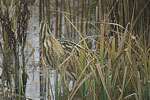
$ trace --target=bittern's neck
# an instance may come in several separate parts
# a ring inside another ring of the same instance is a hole
[[[49,36],[50,39],[53,40],[55,39],[53,35],[50,33]]]

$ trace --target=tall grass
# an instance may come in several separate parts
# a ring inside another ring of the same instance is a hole
[[[84,100],[95,100],[120,100],[125,99],[148,100],[150,96],[149,92],[150,86],[149,88],[150,64],[150,59],[149,57],[150,49],[149,37],[150,39],[149,30],[149,24],[150,26],[149,17],[149,10],[150,0],[119,0],[101,0],[91,1],[83,0],[79,1],[71,0],[64,0],[60,2],[56,1],[56,3],[52,1],[49,6],[52,8],[49,10],[51,15],[53,16],[54,12],[56,13],[56,20],[54,23],[58,24],[58,20],[62,21],[61,18],[57,18],[58,17],[65,17],[64,24],[66,27],[68,24],[71,25],[64,30],[73,30],[65,34],[74,34],[74,32],[78,34],[77,37],[80,36],[80,41],[77,42],[87,49],[89,53],[93,52],[90,56],[88,61],[85,61],[85,54],[81,53],[79,59],[80,64],[79,69],[80,70],[78,78],[74,85],[73,89],[69,95],[68,99],[72,99],[75,98],[75,94],[81,93],[80,97]],[[96,44],[92,44],[92,47],[95,47],[94,52],[87,47],[88,41],[86,40],[91,40]],[[68,4],[65,6],[58,6],[59,2],[62,5]],[[58,32],[61,27],[55,27]],[[61,16],[57,16],[59,12]],[[51,16],[51,19],[55,18]],[[91,38],[92,35],[95,38]],[[69,10],[66,10],[67,7]],[[88,72],[86,71],[88,68]],[[67,35],[72,36],[74,35]],[[71,9],[73,10],[69,11]]]
[[[54,28],[54,31],[52,31],[57,38],[66,38],[73,41],[82,46],[79,57],[75,54],[75,46],[70,56],[63,62],[67,62],[71,57],[75,57],[76,62],[77,66],[76,70],[77,80],[75,81],[71,91],[68,90],[64,79],[64,74],[63,69],[59,69],[63,64],[58,65],[56,78],[55,79],[55,91],[53,91],[49,77],[47,77],[47,71],[42,67],[44,71],[45,78],[41,78],[41,80],[46,82],[47,85],[41,84],[42,87],[46,86],[46,88],[52,92],[52,94],[48,93],[51,98],[58,100],[64,99],[73,100],[79,99],[84,100],[150,100],[150,32],[150,11],[149,13],[150,5],[150,0],[52,0],[39,0],[39,22],[47,20],[51,29]],[[15,93],[21,98],[21,79],[20,70],[25,71],[24,47],[25,45],[27,24],[24,18],[23,14],[27,15],[27,21],[29,17],[27,9],[28,5],[23,7],[27,7],[21,10],[22,6],[16,6],[16,0],[13,0],[10,2],[4,0],[0,0],[0,23],[2,28],[3,40],[3,46],[1,46],[1,50],[3,55],[3,59],[2,88],[2,93],[5,94],[4,83],[6,78],[8,87],[12,88],[12,75],[9,74],[10,64],[12,60],[9,56],[12,55],[15,57],[15,66],[12,68],[16,71],[15,74]],[[19,52],[22,53],[23,64],[21,69],[20,63]],[[24,25],[23,32],[20,27],[16,27],[19,25]],[[27,0],[23,0],[17,3],[22,4]],[[21,32],[23,33],[21,39],[15,36],[20,36]],[[61,81],[58,80],[59,72],[60,72]],[[46,92],[41,90],[41,96]],[[18,44],[23,48],[20,51]],[[13,9],[13,4],[16,7],[14,12]],[[41,59],[43,62],[42,55],[41,55]]]

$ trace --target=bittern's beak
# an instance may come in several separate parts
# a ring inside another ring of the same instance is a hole
[[[48,31],[48,26],[49,28],[48,24],[47,24],[42,21],[40,25],[41,34],[41,38],[42,40],[47,39],[45,38],[49,36]]]

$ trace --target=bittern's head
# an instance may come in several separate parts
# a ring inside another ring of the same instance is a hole
[[[51,43],[57,41],[53,36],[49,26],[48,23],[44,22],[41,22],[40,26],[41,36],[42,45],[45,45],[46,41],[49,40],[48,43],[51,47]]]
[[[40,25],[41,37],[41,39],[44,43],[44,41],[49,35],[48,31],[49,27],[47,23],[45,23],[42,21]]]

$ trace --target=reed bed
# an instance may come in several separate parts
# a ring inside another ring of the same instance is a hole
[[[150,0],[82,0],[37,0],[39,3],[39,24],[43,21],[47,21],[54,36],[59,39],[66,39],[74,41],[77,44],[81,46],[79,57],[76,59],[77,65],[76,71],[77,79],[70,90],[66,86],[66,82],[64,79],[64,75],[62,67],[63,63],[69,61],[68,59],[75,55],[73,50],[69,57],[61,64],[59,64],[56,70],[55,84],[54,88],[51,84],[51,78],[47,70],[44,58],[42,52],[40,54],[41,67],[44,73],[44,78],[40,76],[41,84],[40,91],[40,95],[45,97],[48,95],[49,99],[58,100],[150,100],[150,17]],[[25,62],[24,58],[22,58],[23,64],[21,68],[19,65],[19,56],[17,51],[19,47],[13,44],[13,49],[8,49],[9,46],[8,35],[14,36],[12,29],[16,27],[19,20],[19,14],[21,17],[22,13],[18,11],[15,12],[16,14],[7,8],[11,9],[13,4],[13,0],[10,4],[6,4],[1,0],[0,5],[0,23],[3,30],[2,32],[0,31],[3,35],[3,43],[0,50],[3,55],[2,59],[3,65],[3,72],[1,76],[2,83],[2,94],[4,97],[4,85],[5,81],[7,81],[9,89],[12,90],[12,86],[11,82],[12,80],[11,76],[8,71],[10,64],[5,61],[13,61],[8,56],[12,53],[16,57],[15,64],[16,75],[15,78],[17,80],[15,86],[17,98],[14,99],[21,99],[23,91],[21,91],[22,86],[21,85],[22,80],[21,79],[21,74],[25,76],[23,79],[27,80],[26,78],[27,76],[25,73]],[[22,36],[23,41],[20,43],[19,40],[12,40],[18,43],[23,44],[22,51],[22,57],[23,57],[24,47],[25,43],[27,43],[31,48],[30,43],[26,42],[26,34],[25,32]],[[13,15],[13,23],[11,28],[4,23],[9,22]],[[20,69],[24,70],[24,74],[20,73]],[[4,16],[9,19],[3,21]],[[25,9],[23,9],[24,13],[28,15]],[[39,35],[43,34],[41,30]],[[6,15],[9,11],[9,16]],[[8,32],[5,27],[8,27]],[[41,48],[43,46],[40,44]],[[26,27],[23,29],[26,30]],[[41,40],[41,37],[38,38]],[[22,22],[25,20],[21,20]]]
[[[133,100],[148,100],[150,95],[149,92],[149,66],[150,68],[149,61],[149,45],[150,47],[149,40],[150,37],[149,32],[149,17],[148,19],[150,1],[146,0],[142,1],[142,0],[137,1],[133,0],[119,0],[83,0],[79,1],[71,0],[63,0],[55,1],[49,1],[49,8],[43,8],[40,13],[44,13],[45,16],[40,16],[40,20],[46,18],[52,20],[47,22],[51,25],[55,24],[55,28],[54,35],[58,38],[62,38],[64,33],[68,35],[64,38],[70,38],[79,44],[86,49],[87,49],[90,54],[92,52],[87,62],[85,60],[85,52],[81,50],[80,58],[79,61],[80,63],[77,81],[75,82],[71,92],[67,93],[69,94],[64,96],[69,100],[76,99],[76,95],[80,97],[80,99],[87,100]],[[50,11],[50,16],[46,16],[47,12],[44,11]],[[60,95],[56,94],[55,96],[59,96],[55,99],[59,100]],[[80,37],[78,41],[75,40]],[[94,47],[94,50],[90,49]],[[45,4],[43,1],[43,5]],[[63,34],[63,30],[65,30]],[[86,71],[88,68],[88,72]]]

